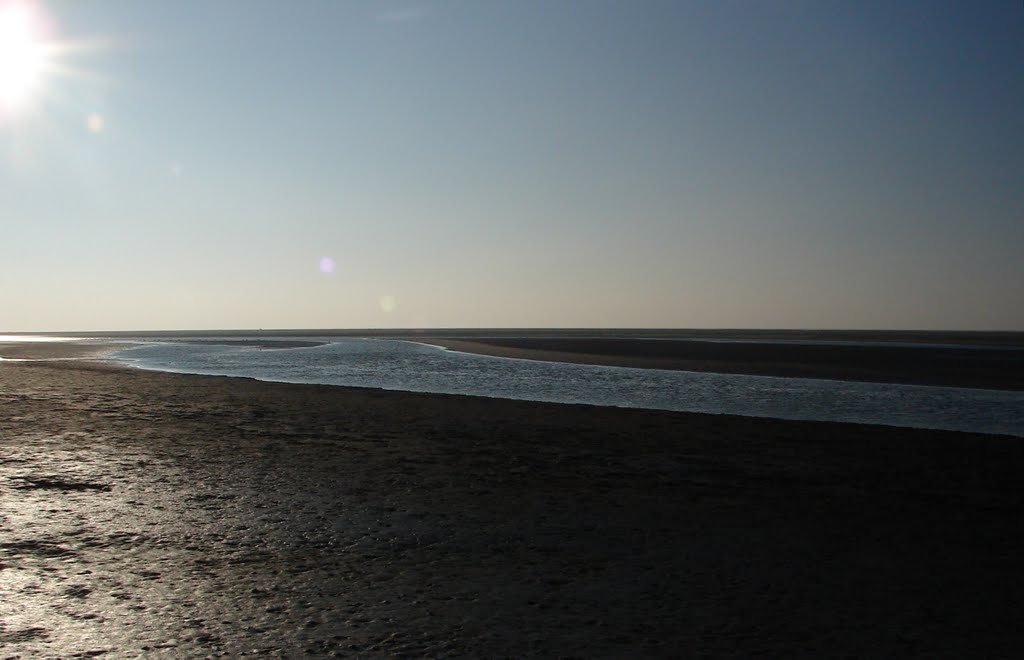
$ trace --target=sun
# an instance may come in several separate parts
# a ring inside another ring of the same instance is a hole
[[[36,91],[46,70],[49,48],[43,37],[38,21],[28,5],[17,3],[0,3],[0,106],[9,110],[18,109],[27,103]]]

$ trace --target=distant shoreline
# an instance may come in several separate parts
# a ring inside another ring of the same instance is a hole
[[[804,341],[925,343],[1024,347],[1024,331],[874,330],[757,329],[615,328],[439,328],[417,329],[385,328],[350,329],[313,329],[250,329],[143,331],[0,332],[9,335],[41,335],[78,338],[219,337],[253,338],[262,337],[343,337],[478,339],[509,338],[645,338],[710,340],[719,339],[747,341]]]
[[[8,358],[92,357],[110,351],[113,344],[130,344],[130,340],[161,337],[204,342],[203,337],[226,337],[235,342],[272,349],[314,346],[317,342],[297,340],[301,337],[365,337],[413,341],[461,352],[520,359],[654,369],[986,389],[1024,391],[1024,333],[835,331],[507,330],[476,330],[458,331],[304,331],[227,331],[223,332],[115,333],[108,335],[86,335],[96,341],[42,343],[0,343],[0,356]],[[66,333],[51,336],[73,336]]]

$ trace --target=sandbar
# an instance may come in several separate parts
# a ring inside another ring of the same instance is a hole
[[[871,344],[837,343],[799,343],[681,338],[534,336],[409,338],[458,351],[513,358],[626,367],[774,376],[1010,390],[1024,390],[1024,344],[993,344],[980,347],[965,343],[910,346],[894,342]]]

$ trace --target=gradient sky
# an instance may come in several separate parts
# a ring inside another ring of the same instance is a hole
[[[62,50],[28,106],[0,115],[0,331],[361,327],[699,327],[1024,329],[1024,13],[1019,0],[975,2],[805,1],[448,0],[443,2],[53,0],[33,5],[48,16]]]

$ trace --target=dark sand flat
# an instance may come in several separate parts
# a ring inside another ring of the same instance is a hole
[[[1014,658],[1023,650],[1022,594],[1024,442],[1012,438],[864,426],[571,406],[156,373],[70,362],[0,364],[0,644],[4,656],[143,655],[280,655],[573,656]]]

